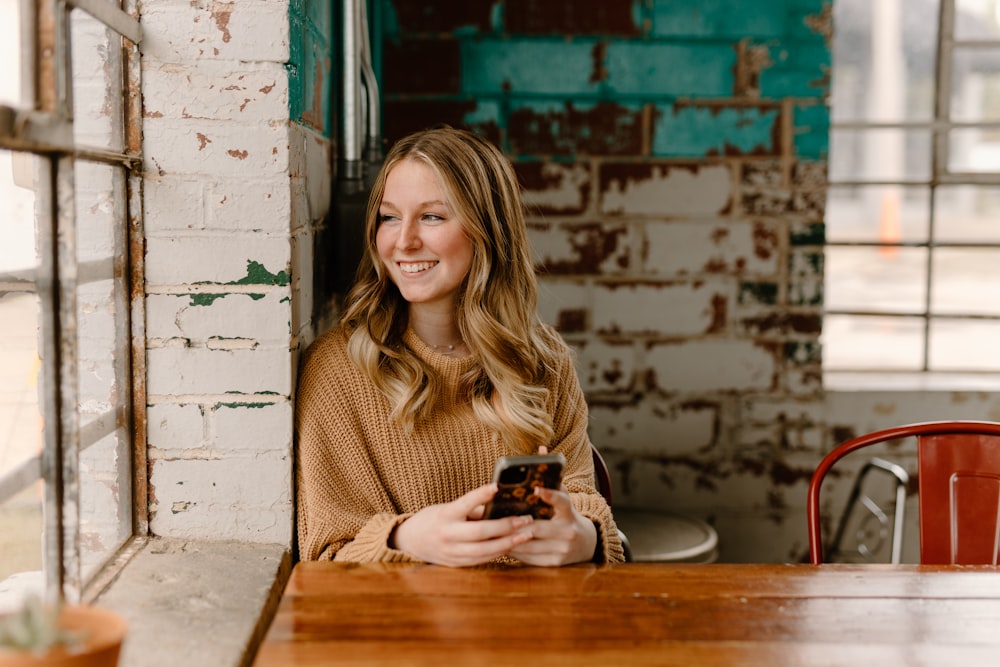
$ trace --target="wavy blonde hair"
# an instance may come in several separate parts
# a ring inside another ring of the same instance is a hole
[[[472,133],[450,127],[420,131],[394,144],[374,182],[366,210],[366,248],[340,324],[349,338],[348,352],[355,365],[372,379],[393,406],[392,418],[409,430],[432,413],[441,392],[439,375],[401,342],[408,323],[408,304],[388,276],[376,250],[378,215],[388,173],[402,160],[415,160],[433,169],[474,248],[471,268],[461,288],[456,322],[462,338],[474,357],[474,363],[462,379],[458,394],[467,396],[476,416],[499,433],[506,445],[516,451],[532,452],[553,438],[547,382],[555,371],[559,351],[566,343],[537,316],[537,285],[530,252],[519,185],[509,161],[492,143]]]

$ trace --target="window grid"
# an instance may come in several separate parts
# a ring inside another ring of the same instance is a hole
[[[1000,321],[1000,314],[961,312],[933,313],[932,297],[935,280],[935,250],[948,248],[967,249],[1000,248],[1000,243],[987,241],[967,242],[936,240],[935,230],[938,219],[936,205],[941,185],[1000,185],[1000,171],[984,172],[950,170],[948,164],[950,131],[957,129],[1000,129],[1000,121],[956,121],[951,119],[951,106],[953,53],[956,48],[1000,48],[1000,40],[967,40],[955,38],[956,0],[940,0],[934,74],[934,103],[933,118],[927,121],[832,121],[831,131],[841,130],[914,129],[930,131],[932,139],[930,148],[931,172],[929,179],[861,179],[831,178],[829,184],[834,187],[925,186],[929,194],[927,240],[914,241],[900,240],[887,242],[881,239],[869,241],[835,240],[826,242],[827,247],[912,248],[926,249],[924,296],[921,310],[889,310],[877,308],[847,308],[825,307],[825,315],[867,318],[921,318],[923,331],[920,373],[932,372],[930,354],[931,327],[933,322],[964,321]],[[881,372],[889,369],[870,366],[865,368],[836,369],[852,372]],[[980,371],[964,368],[963,373],[996,373],[995,369]]]
[[[45,511],[44,567],[47,590],[72,601],[92,598],[99,590],[100,570],[115,556],[99,552],[100,563],[85,563],[87,555],[81,544],[81,454],[103,438],[114,434],[128,445],[128,537],[115,551],[128,548],[131,536],[146,532],[145,444],[142,411],[146,396],[131,386],[133,373],[144,373],[144,342],[141,283],[142,260],[141,179],[139,175],[141,113],[137,43],[142,37],[134,0],[127,0],[123,6],[91,0],[21,0],[22,109],[0,105],[0,147],[35,155],[35,216],[39,263],[35,270],[0,275],[0,293],[37,292],[40,301],[41,411],[45,426],[41,453],[0,478],[0,503],[42,478]],[[114,349],[131,348],[131,354],[114,354],[115,378],[111,386],[117,397],[109,412],[91,407],[86,424],[81,422],[79,287],[110,279],[114,311],[123,314]],[[107,86],[105,103],[110,104],[109,148],[77,144],[74,133],[72,38],[74,13],[81,11],[107,28],[103,67],[114,73]],[[104,165],[111,178],[113,256],[105,261],[79,261],[77,171],[87,164]]]

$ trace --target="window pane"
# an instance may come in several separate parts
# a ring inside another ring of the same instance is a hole
[[[1000,47],[957,47],[953,52],[951,111],[950,115],[952,120],[970,122],[995,121],[1000,120],[1000,89]]]
[[[123,145],[121,128],[122,116],[121,38],[107,28],[100,22],[81,11],[73,11],[71,15],[73,60],[74,140],[80,144],[120,151]]]
[[[37,350],[39,306],[35,294],[13,293],[0,296],[0,477],[40,453],[42,445],[41,432],[42,422],[38,406],[39,359]],[[6,600],[5,590],[22,586],[25,581],[37,581],[39,587],[43,587],[42,566],[42,509],[41,482],[37,482],[0,505],[0,608]],[[16,574],[15,580],[3,581],[8,577]]]
[[[831,186],[827,192],[827,242],[924,242],[928,240],[929,218],[929,192],[927,188],[914,186]]]
[[[948,171],[954,173],[1000,173],[1000,140],[987,138],[991,136],[986,130],[978,128],[960,128],[948,131]]]
[[[131,443],[126,422],[117,424],[118,416],[128,414],[129,404],[128,354],[130,349],[124,271],[124,225],[123,174],[120,167],[77,162],[76,168],[78,244],[81,283],[78,289],[78,335],[79,421],[81,426],[80,485],[80,543],[84,579],[91,576],[131,535]]]
[[[873,121],[930,120],[933,115],[933,86],[938,6],[938,0],[928,0],[921,3],[920,11],[911,11],[904,0],[838,0],[833,3],[833,69],[831,97],[833,123],[863,120]]]
[[[830,180],[834,182],[843,181],[872,181],[929,180],[931,172],[930,163],[931,135],[929,130],[875,129],[834,129],[831,133],[830,164]]]
[[[1000,243],[1000,186],[942,186],[936,190],[934,208],[934,239],[938,242],[967,242]]]
[[[821,340],[823,348],[823,366],[829,370],[919,370],[922,366],[923,340],[923,318],[829,315],[825,316]]]
[[[1000,315],[1000,291],[996,277],[1000,262],[1000,248],[939,248],[934,251],[933,260],[932,313],[943,313]]]
[[[4,63],[0,70],[0,104],[17,107],[21,107],[21,87],[20,72],[21,64],[20,15],[19,8],[20,0],[0,0],[0,63]]]
[[[1000,322],[985,320],[958,320],[936,319],[931,322],[929,343],[930,365],[933,370],[1000,371]]]
[[[825,261],[825,283],[826,305],[827,309],[869,312],[922,313],[925,307],[927,250],[922,248],[827,247]]]
[[[956,5],[955,30],[954,34],[956,39],[963,40],[974,40],[997,39],[998,31],[998,22],[1000,22],[1000,6],[990,0],[957,0]]]

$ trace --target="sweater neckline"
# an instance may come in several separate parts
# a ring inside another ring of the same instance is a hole
[[[411,327],[407,327],[404,333],[403,342],[420,358],[435,368],[462,371],[466,370],[472,366],[475,358],[471,354],[465,357],[455,357],[445,354],[435,349],[420,338]]]

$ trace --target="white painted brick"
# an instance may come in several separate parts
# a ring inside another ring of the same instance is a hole
[[[311,231],[307,229],[302,229],[291,237],[292,251],[292,283],[291,288],[292,298],[290,331],[297,335],[305,324],[311,322],[313,316],[315,292],[312,278],[316,269],[315,262],[318,258],[314,258],[314,240]]]
[[[150,483],[152,502],[150,529],[156,535],[197,539],[232,540],[285,543],[290,541],[293,522],[291,491],[292,459],[289,453],[259,453],[251,457],[230,457],[220,460],[161,460],[153,462]]]
[[[229,284],[248,279],[250,263],[262,265],[267,272],[277,276],[289,270],[290,254],[289,242],[287,238],[247,234],[224,236],[191,236],[151,237],[147,239],[146,254],[146,280],[149,285],[173,285],[195,283]]]
[[[170,175],[223,174],[230,178],[241,177],[255,180],[287,174],[288,134],[286,123],[261,124],[248,124],[235,121],[173,120],[147,118],[143,125],[144,169],[148,172]]]
[[[289,53],[289,34],[288,3],[263,0],[243,0],[231,3],[197,0],[190,2],[180,2],[176,0],[145,0],[142,5],[141,22],[144,30],[143,56],[165,62],[180,62],[215,59],[241,61],[254,61],[287,62]]]
[[[961,419],[988,420],[1000,421],[1000,396],[994,393],[980,392],[919,391],[831,391],[826,394],[829,418],[831,425],[852,425],[858,434],[904,424],[927,421]]]
[[[149,446],[167,453],[206,447],[208,443],[204,409],[201,405],[193,404],[152,403],[147,409],[147,441]]]
[[[590,282],[578,279],[560,280],[540,278],[539,283],[538,310],[540,318],[555,327],[562,319],[561,313],[578,312],[589,312],[593,306],[593,293]]]
[[[292,123],[289,132],[290,140],[289,173],[292,179],[302,177],[306,207],[304,213],[309,221],[318,222],[325,218],[330,207],[333,169],[333,148],[329,139],[298,123]]]
[[[288,76],[281,63],[272,62],[255,62],[241,63],[237,66],[230,62],[197,61],[196,66],[163,65],[146,65],[141,73],[145,116],[151,119],[190,119],[235,121],[257,124],[288,119]]]
[[[262,348],[251,350],[212,350],[196,348],[151,348],[147,350],[148,375],[147,380],[147,391],[150,396],[192,395],[238,393],[274,393],[284,397],[290,395],[292,370],[289,352],[286,346],[282,349]]]
[[[631,259],[636,253],[634,248],[638,243],[630,227],[620,223],[602,224],[585,223],[581,224],[535,225],[529,226],[529,241],[533,250],[535,265],[544,265],[546,270],[554,273],[593,274],[615,275],[627,272],[631,263]]]
[[[807,424],[821,424],[826,423],[828,416],[828,409],[824,402],[812,400],[789,399],[778,396],[755,396],[742,399],[740,410],[740,422],[746,424],[771,424],[781,421],[786,421]]]
[[[644,263],[644,273],[648,275],[667,276],[685,276],[706,273],[728,273],[758,275],[775,275],[779,270],[779,261],[782,255],[778,250],[776,233],[764,223],[743,221],[708,220],[695,222],[647,223],[644,227],[649,255]]]
[[[289,323],[290,308],[287,288],[281,289],[268,288],[260,294],[222,293],[216,298],[202,294],[151,294],[146,299],[147,337],[151,339],[183,338],[193,342],[204,342],[211,338],[244,339],[273,344],[287,343],[290,335]]]
[[[206,227],[205,183],[201,180],[195,180],[190,177],[172,176],[157,177],[153,174],[147,174],[144,182],[143,205],[145,233],[153,236],[167,232],[202,229]]]
[[[602,283],[594,286],[592,324],[594,331],[609,333],[648,333],[673,336],[691,336],[707,333],[716,321],[713,301],[727,302],[729,287],[717,281],[700,281],[692,284],[651,283],[631,284]]]
[[[220,451],[235,450],[248,450],[257,452],[274,451],[289,453],[292,448],[292,435],[293,415],[292,404],[288,401],[274,403],[249,403],[245,402],[221,403],[215,406],[210,413],[210,419],[213,435],[213,448]]]
[[[611,182],[608,188],[603,194],[600,208],[603,213],[634,215],[651,215],[659,217],[715,217],[725,208],[729,201],[733,187],[732,179],[728,167],[721,165],[702,165],[695,169],[677,166],[654,167],[650,178],[641,182],[629,181],[622,183],[616,180]]]
[[[716,445],[718,413],[717,406],[658,400],[648,397],[634,405],[615,406],[598,402],[590,406],[590,437],[599,449],[608,448],[627,451],[631,454],[642,454],[658,456],[675,456],[693,454]]]
[[[539,208],[550,211],[577,211],[583,208],[587,202],[583,187],[590,179],[589,169],[584,165],[579,163],[567,164],[548,162],[541,167],[542,176],[551,182],[549,186],[542,190],[526,190],[523,195],[523,200],[528,210]]]
[[[686,342],[652,345],[646,355],[645,362],[655,376],[656,388],[665,391],[683,391],[687,392],[769,390],[773,388],[775,375],[775,359],[771,352],[747,340],[695,340]]]
[[[634,389],[637,363],[633,343],[617,344],[606,343],[599,340],[589,340],[575,346],[577,351],[576,364],[581,385],[585,393],[596,392],[608,392],[623,393]]]
[[[213,230],[249,232],[282,233],[287,234],[290,227],[291,209],[291,195],[288,177],[283,174],[268,180],[215,180],[205,185],[206,217],[206,226]]]

